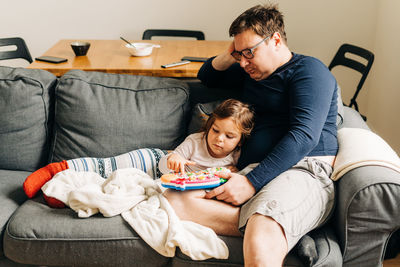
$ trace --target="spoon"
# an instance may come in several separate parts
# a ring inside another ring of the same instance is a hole
[[[136,48],[133,44],[122,37],[119,38],[124,41],[134,48],[136,49]]]

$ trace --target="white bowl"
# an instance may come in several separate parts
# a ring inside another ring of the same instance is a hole
[[[133,43],[133,46],[126,44],[125,46],[133,56],[147,56],[151,54],[153,49],[153,48],[157,47],[158,48],[161,46],[149,43]]]

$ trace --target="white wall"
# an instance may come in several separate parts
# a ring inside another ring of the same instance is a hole
[[[379,8],[377,11],[377,21],[376,34],[374,40],[374,51],[376,59],[373,67],[374,71],[369,84],[369,97],[366,104],[368,107],[368,117],[369,123],[377,133],[381,135],[385,140],[389,142],[399,155],[400,151],[400,106],[398,102],[400,101],[400,38],[399,34],[400,24],[400,17],[398,12],[400,9],[400,1],[396,0],[380,0]]]
[[[228,39],[228,31],[229,23],[243,10],[249,5],[253,5],[259,1],[225,0],[206,0],[196,1],[174,0],[148,0],[144,1],[130,0],[36,0],[27,0],[21,1],[7,0],[5,5],[15,12],[2,12],[0,23],[9,27],[0,27],[1,36],[11,36],[18,35],[23,37],[27,42],[34,56],[40,55],[59,39],[117,39],[122,35],[129,39],[141,39],[143,31],[147,28],[174,28],[199,29],[204,31],[207,39]]]
[[[228,31],[230,23],[242,12],[253,5],[267,2],[263,0],[151,0],[144,1],[128,0],[21,0],[2,0],[3,13],[0,17],[0,37],[22,36],[26,41],[34,58],[40,56],[59,39],[118,39],[121,35],[131,40],[140,39],[144,30],[148,28],[175,28],[203,30],[208,40],[229,40]],[[295,52],[311,55],[320,58],[327,66],[340,45],[345,42],[361,46],[374,52],[376,59],[365,85],[359,97],[360,112],[367,116],[370,127],[383,136],[399,153],[400,143],[399,137],[400,123],[393,114],[400,114],[400,105],[396,105],[399,93],[397,89],[400,57],[396,52],[399,45],[399,37],[396,35],[400,24],[400,19],[397,13],[400,7],[400,1],[396,0],[271,0],[270,2],[278,3],[285,16],[289,46]],[[352,73],[339,67],[333,72],[342,87],[344,101],[347,102],[352,94],[359,78],[358,73]],[[3,10],[13,10],[8,12]]]

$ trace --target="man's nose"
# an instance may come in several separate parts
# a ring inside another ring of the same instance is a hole
[[[241,56],[240,62],[240,66],[243,68],[248,65],[249,62],[248,59],[247,59],[243,56]]]

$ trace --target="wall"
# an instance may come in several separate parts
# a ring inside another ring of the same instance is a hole
[[[21,1],[3,0],[3,6],[7,6],[11,10],[18,10],[19,16],[14,12],[4,12],[0,18],[1,25],[8,25],[0,28],[0,36],[21,36],[26,40],[33,55],[37,56],[42,54],[59,39],[117,39],[122,35],[129,39],[140,39],[145,28],[176,28],[199,29],[205,32],[207,40],[229,39],[228,30],[230,23],[243,11],[249,7],[267,1],[253,0],[207,0],[197,1],[171,0],[167,1],[159,0],[136,1],[116,0],[57,0],[25,0]],[[369,19],[375,16],[375,0],[354,0],[350,1],[342,0],[331,1],[327,0],[282,0],[276,1],[285,15],[290,45],[293,50],[315,55],[328,63],[340,44],[346,41],[370,47],[373,42],[373,32],[369,31],[375,20]],[[362,12],[358,7],[363,4]]]
[[[178,28],[203,30],[208,40],[229,40],[228,29],[231,21],[247,8],[267,1],[255,0],[203,0],[199,1],[171,0],[149,0],[145,1],[109,0],[19,0],[2,0],[2,6],[13,12],[2,12],[0,19],[0,37],[22,36],[26,41],[34,58],[40,56],[59,39],[118,39],[121,35],[131,40],[140,39],[144,30],[148,28]],[[392,52],[398,48],[399,39],[395,34],[400,22],[396,12],[400,5],[397,0],[301,0],[273,0],[269,2],[277,2],[285,15],[289,46],[293,51],[319,57],[327,66],[340,45],[345,42],[361,46],[375,52],[376,61],[360,95],[358,101],[361,113],[367,116],[370,127],[382,135],[396,150],[400,153],[400,142],[397,137],[400,130],[400,123],[390,115],[395,112],[399,113],[400,106],[395,104],[398,94],[396,89],[399,60],[392,60],[400,57]],[[348,102],[356,85],[357,75],[339,67],[333,71],[342,88],[344,101]]]
[[[374,72],[369,84],[369,96],[367,104],[368,108],[368,121],[375,131],[383,137],[395,149],[398,154],[400,153],[400,122],[399,118],[400,110],[400,106],[398,102],[400,99],[400,55],[399,51],[400,45],[400,37],[398,33],[400,28],[400,17],[398,13],[400,9],[400,1],[396,0],[380,0],[379,8],[377,11],[377,28],[375,37],[374,50],[376,58],[373,68]]]

